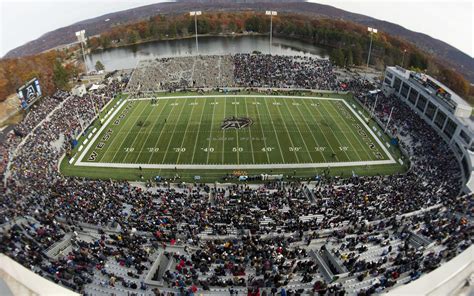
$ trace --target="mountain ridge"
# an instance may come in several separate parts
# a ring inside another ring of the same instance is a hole
[[[426,34],[409,30],[397,24],[356,13],[349,12],[329,5],[297,1],[285,2],[243,1],[210,1],[190,2],[186,1],[157,3],[111,13],[77,22],[68,26],[62,27],[44,34],[38,38],[7,52],[3,58],[13,58],[35,54],[44,51],[63,45],[75,42],[75,32],[82,29],[86,30],[88,36],[96,35],[106,31],[115,26],[145,19],[158,14],[175,15],[198,9],[205,11],[244,11],[248,10],[263,11],[271,9],[286,13],[295,13],[307,15],[314,17],[339,19],[377,28],[390,35],[402,38],[414,44],[421,49],[437,57],[462,74],[472,83],[474,83],[474,59],[467,54],[441,40],[432,37]],[[107,23],[104,19],[110,19]]]

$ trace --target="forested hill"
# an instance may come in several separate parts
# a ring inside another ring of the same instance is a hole
[[[215,11],[237,11],[252,10],[256,11],[273,10],[283,12],[307,14],[316,17],[337,19],[351,21],[363,25],[371,26],[392,35],[401,37],[413,43],[422,49],[445,61],[474,84],[474,59],[457,49],[444,42],[424,34],[411,31],[395,24],[358,14],[352,13],[326,5],[297,1],[289,3],[285,1],[274,2],[244,1],[221,1],[201,1],[197,3],[193,1],[188,1],[161,3],[154,4],[109,14],[87,20],[47,33],[35,40],[12,50],[6,54],[5,58],[18,57],[37,53],[65,44],[75,42],[75,32],[84,28],[89,36],[96,35],[111,29],[117,25],[134,22],[160,14],[181,14],[192,10]]]

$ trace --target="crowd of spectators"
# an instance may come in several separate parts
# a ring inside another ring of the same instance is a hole
[[[229,55],[223,56],[200,56],[192,57],[164,58],[153,60],[146,60],[140,61],[131,78],[126,90],[129,92],[152,92],[191,88],[204,88],[229,87],[234,85],[233,76],[233,58]]]
[[[245,87],[293,88],[308,89],[331,90],[340,90],[340,85],[334,72],[333,67],[329,60],[320,59],[309,57],[261,55],[247,54],[238,54],[233,56],[234,62],[234,78],[237,85]]]
[[[409,172],[387,176],[354,176],[343,178],[324,175],[317,181],[296,181],[276,182],[254,186],[239,184],[220,186],[196,184],[183,187],[155,184],[149,188],[124,181],[92,180],[62,176],[57,169],[61,158],[68,150],[72,139],[81,133],[96,116],[96,108],[100,108],[125,88],[137,90],[138,68],[127,87],[116,80],[82,98],[62,91],[38,104],[8,137],[6,146],[10,154],[10,169],[0,197],[0,251],[41,275],[76,291],[88,294],[113,292],[118,294],[133,293],[191,295],[215,288],[225,288],[228,293],[299,295],[309,292],[324,294],[374,294],[415,279],[455,256],[472,244],[474,203],[471,197],[459,197],[462,179],[460,168],[450,147],[419,117],[395,97],[380,96],[375,114],[383,122],[387,121],[387,109],[394,107],[390,128],[399,137],[401,146],[409,155],[411,166]],[[254,87],[315,88],[338,90],[339,86],[330,62],[304,58],[300,61],[289,61],[288,57],[257,55],[235,55],[234,60],[234,78],[237,84]],[[346,275],[329,279],[317,260],[328,253],[348,271]],[[345,81],[347,86],[363,104],[373,104],[373,99],[364,95],[372,86],[364,80]],[[146,274],[153,271],[155,259],[159,264],[154,279],[161,281],[160,291],[145,283]],[[64,241],[68,243],[64,253],[51,254],[51,249]],[[421,248],[414,244],[413,235],[433,243]],[[219,57],[220,63],[228,63],[228,57]]]
[[[235,86],[244,87],[291,88],[329,90],[342,90],[331,63],[327,60],[308,57],[259,55],[251,54],[237,54],[222,56],[207,56],[168,58],[140,61],[130,80],[126,90],[130,92],[151,92],[193,88],[223,88]]]

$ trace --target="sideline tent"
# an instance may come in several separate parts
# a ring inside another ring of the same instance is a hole
[[[106,86],[102,84],[97,85],[99,84],[93,84],[89,89],[89,91],[94,91],[102,88]]]

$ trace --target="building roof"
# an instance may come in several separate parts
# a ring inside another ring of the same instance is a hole
[[[457,106],[463,107],[466,108],[471,108],[471,105],[462,98],[457,94],[445,85],[433,77],[429,75],[423,73],[426,77],[438,85],[442,88],[448,93],[450,94],[451,98],[451,100],[455,102]],[[388,68],[393,72],[406,79],[409,79],[410,75],[410,73],[417,74],[418,72],[411,71],[403,68],[399,66],[390,66],[386,68]]]
[[[467,118],[457,117],[457,118],[462,125],[468,128],[469,131],[474,134],[474,120],[472,115],[471,117]]]

